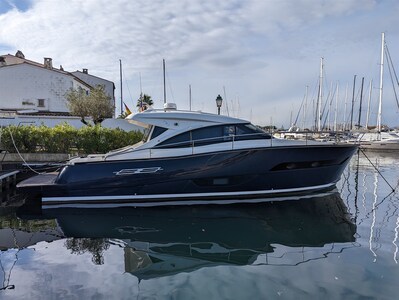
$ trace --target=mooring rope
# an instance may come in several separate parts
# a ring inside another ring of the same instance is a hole
[[[9,131],[12,142],[15,149],[17,153],[21,159],[30,170],[35,173],[41,175],[39,174],[44,174],[39,172],[38,172],[29,166],[29,164],[28,164],[20,153],[17,147],[11,131],[10,126],[7,126],[7,127]]]
[[[382,174],[378,169],[368,157],[365,153],[360,147],[359,149],[369,162],[381,177],[387,184],[392,190],[392,192],[395,192],[395,187],[394,189],[391,185]]]

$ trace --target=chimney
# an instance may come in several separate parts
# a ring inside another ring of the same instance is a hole
[[[23,51],[18,50],[15,55],[17,57],[23,59],[25,59],[25,57],[23,53],[21,52]]]
[[[88,69],[85,69],[84,67],[83,72],[84,74],[88,74]]]
[[[44,67],[48,69],[52,69],[53,68],[52,63],[52,58],[44,58]]]

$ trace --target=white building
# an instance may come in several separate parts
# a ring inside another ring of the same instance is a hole
[[[0,56],[0,115],[21,114],[26,113],[40,115],[69,115],[65,94],[72,88],[73,89],[80,87],[89,92],[91,88],[97,85],[104,85],[106,91],[111,98],[112,103],[115,103],[114,91],[115,87],[113,82],[97,77],[88,74],[87,69],[82,72],[77,71],[72,73],[64,71],[61,65],[59,69],[53,67],[52,58],[44,58],[44,63],[39,63],[25,59],[21,51],[18,51],[15,56],[9,54]]]
[[[78,78],[84,82],[94,87],[98,85],[103,85],[105,89],[105,91],[111,98],[112,102],[115,108],[115,100],[114,93],[115,87],[114,83],[105,79],[89,74],[88,69],[83,69],[82,72],[80,71],[71,72],[74,76]]]

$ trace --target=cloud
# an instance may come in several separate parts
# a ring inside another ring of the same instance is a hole
[[[62,64],[66,70],[88,68],[90,73],[104,77],[115,82],[119,81],[119,58],[123,61],[124,79],[130,86],[133,96],[139,93],[138,73],[141,73],[143,86],[154,99],[162,99],[162,58],[166,59],[176,101],[186,105],[188,84],[192,84],[205,110],[213,110],[215,96],[226,86],[230,94],[239,95],[246,107],[262,106],[266,103],[273,103],[273,99],[281,103],[302,97],[305,86],[313,83],[318,71],[318,61],[321,56],[326,57],[326,64],[333,72],[329,76],[335,80],[347,80],[356,72],[365,72],[365,65],[374,64],[378,59],[378,40],[381,31],[389,30],[392,40],[399,36],[396,21],[398,6],[395,1],[378,2],[373,0],[364,0],[360,6],[357,0],[337,1],[317,1],[311,0],[287,1],[208,1],[156,0],[152,1],[60,0],[35,0],[29,9],[24,11],[13,9],[0,15],[0,45],[6,45],[14,51],[21,49],[27,58],[41,62],[44,57],[52,57],[55,65]],[[287,119],[288,111],[278,111],[282,119]],[[259,121],[263,116],[255,109]],[[373,55],[377,58],[370,62]],[[339,65],[341,70],[333,68]]]
[[[35,49],[43,56],[52,52],[61,54],[61,58],[72,62],[72,57],[80,57],[87,62],[98,64],[98,59],[109,57],[119,54],[123,57],[129,57],[136,65],[145,67],[154,64],[162,57],[177,57],[181,64],[193,60],[212,64],[216,62],[222,65],[231,65],[241,57],[251,55],[260,50],[249,43],[252,35],[274,35],[286,28],[291,29],[300,27],[329,15],[343,13],[353,8],[355,1],[338,1],[338,5],[315,5],[314,1],[300,1],[296,6],[287,1],[250,1],[244,6],[238,1],[225,3],[221,1],[208,1],[191,3],[186,1],[174,0],[166,2],[162,1],[108,1],[102,0],[90,1],[50,1],[38,0],[32,9],[26,12],[13,11],[2,17],[2,22],[7,25],[1,31],[4,42]]]

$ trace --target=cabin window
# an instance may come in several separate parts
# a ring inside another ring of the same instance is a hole
[[[192,140],[194,141],[194,145],[206,145],[214,143],[223,142],[223,130],[224,126],[212,126],[214,127],[209,127],[197,129],[192,131]]]
[[[233,136],[237,133],[234,132],[236,132],[235,127],[237,126],[231,125],[229,126],[224,126],[224,137],[228,137]]]
[[[167,129],[167,128],[155,126],[152,132],[150,140],[151,139],[153,139],[158,136],[165,132]]]
[[[170,138],[167,140],[159,144],[158,146],[160,146],[163,148],[175,148],[186,147],[190,146],[191,142],[191,132],[185,132],[183,133]]]
[[[269,139],[272,137],[267,133],[265,132],[261,129],[251,124],[241,124],[236,126],[236,135],[235,140],[239,140],[258,139]]]
[[[201,128],[188,132],[186,132],[171,138],[159,144],[158,146],[163,147],[185,147],[192,146],[193,142],[195,146],[200,146],[224,142],[231,140],[234,133],[234,125],[230,126],[220,125],[222,126],[216,126]]]
[[[45,99],[37,99],[38,101],[37,107],[45,107]]]
[[[202,146],[211,144],[231,141],[236,140],[261,139],[271,139],[270,135],[252,124],[240,124],[236,125],[221,125],[215,126],[196,129],[189,132],[186,132],[171,138],[159,144],[158,147],[166,148],[177,147],[186,147],[194,145],[195,146]]]

